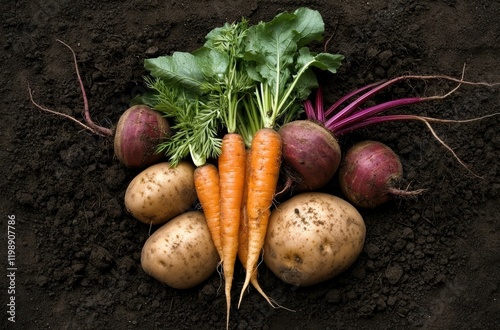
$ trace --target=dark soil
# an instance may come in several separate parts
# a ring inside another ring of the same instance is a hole
[[[145,274],[140,267],[140,251],[151,230],[128,215],[123,206],[124,190],[137,171],[127,170],[114,158],[112,140],[92,135],[70,121],[40,112],[28,102],[28,81],[40,103],[81,119],[82,101],[69,50],[55,40],[60,38],[75,48],[95,121],[109,127],[116,122],[133,96],[143,90],[143,59],[177,51],[191,51],[201,45],[208,30],[245,16],[252,22],[271,19],[279,12],[305,5],[321,11],[327,27],[328,51],[342,53],[347,57],[338,75],[321,75],[329,103],[349,91],[364,84],[408,73],[460,75],[465,62],[467,80],[500,82],[500,2],[488,0],[405,1],[399,0],[345,1],[228,1],[101,1],[35,0],[1,2],[0,64],[1,126],[1,268],[9,275],[7,259],[8,215],[15,215],[15,294],[9,292],[10,279],[3,274],[1,284],[1,329],[222,329],[225,325],[225,302],[217,272],[204,284],[186,291],[170,289]],[[372,211],[361,210],[367,225],[366,246],[358,261],[343,275],[315,287],[299,288],[282,283],[262,265],[259,278],[264,289],[280,303],[296,312],[271,308],[253,288],[239,309],[232,309],[231,329],[498,329],[500,325],[500,174],[500,116],[474,123],[435,125],[437,132],[482,179],[475,178],[441,146],[421,123],[394,123],[366,129],[341,140],[343,148],[360,139],[376,139],[389,145],[401,156],[409,188],[428,188],[418,199],[395,201]],[[499,88],[464,86],[448,99],[405,108],[400,111],[461,120],[500,111]],[[446,91],[455,85],[440,81],[425,85],[402,83],[378,99],[429,93],[435,88]],[[11,297],[15,298],[15,323],[8,321]],[[244,275],[238,267],[234,287],[236,293],[242,284]],[[337,194],[335,181],[327,188]]]

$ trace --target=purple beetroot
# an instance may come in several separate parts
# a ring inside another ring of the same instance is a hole
[[[136,105],[126,110],[121,116],[115,131],[114,144],[114,148],[115,154],[121,163],[130,168],[142,168],[154,164],[164,156],[160,153],[156,153],[156,148],[159,143],[170,135],[170,127],[168,121],[158,112],[144,105]]]
[[[283,165],[285,176],[285,185],[284,190],[292,189],[299,191],[314,190],[322,187],[331,180],[339,167],[341,156],[341,151],[338,143],[335,137],[330,132],[320,125],[308,120],[296,120],[288,123],[282,126],[279,131],[282,138],[283,146]]]
[[[76,123],[85,129],[95,134],[106,137],[114,137],[114,146],[115,154],[122,164],[128,167],[133,168],[143,167],[151,165],[160,159],[162,155],[156,152],[156,147],[161,140],[170,136],[170,127],[168,121],[157,112],[144,105],[133,106],[124,112],[120,118],[117,126],[115,130],[101,126],[93,122],[90,115],[89,104],[82,79],[80,75],[75,52],[69,45],[62,41],[56,39],[70,50],[73,56],[73,60],[78,82],[81,90],[84,106],[83,112],[84,122],[64,113],[50,109],[40,105],[34,101],[32,92],[28,85],[28,90],[31,102],[38,108],[43,111],[63,117]]]
[[[397,189],[397,184],[402,181],[403,175],[402,165],[399,158],[392,149],[382,143],[374,141],[365,141],[355,144],[345,155],[339,169],[339,183],[342,191],[348,200],[355,205],[364,208],[374,208],[388,201],[394,197],[406,197],[415,196],[420,194],[425,190],[421,189],[412,191]]]

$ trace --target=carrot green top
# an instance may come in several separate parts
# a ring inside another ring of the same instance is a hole
[[[250,26],[246,20],[231,24],[227,23],[208,32],[205,45],[191,53],[175,52],[171,55],[145,60],[145,67],[151,75],[145,79],[148,86],[152,91],[141,98],[144,102],[173,120],[174,135],[160,144],[158,151],[166,153],[174,165],[189,154],[197,166],[204,164],[208,158],[219,156],[221,143],[220,135],[223,131],[240,133],[249,146],[254,133],[259,129],[265,127],[273,128],[277,125],[297,118],[301,110],[301,103],[318,84],[311,67],[335,73],[342,59],[343,55],[311,52],[306,45],[314,41],[320,41],[324,30],[324,23],[319,12],[306,8],[300,8],[292,13],[280,13],[273,20]]]

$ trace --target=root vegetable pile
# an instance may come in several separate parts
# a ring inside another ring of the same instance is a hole
[[[402,164],[396,153],[380,142],[366,141],[356,145],[343,156],[338,139],[349,133],[374,124],[402,120],[417,120],[426,124],[435,138],[465,166],[449,146],[435,134],[430,122],[452,123],[474,121],[498,114],[462,121],[431,118],[417,115],[381,114],[392,109],[425,101],[445,99],[462,84],[492,86],[499,84],[475,83],[447,76],[402,76],[362,87],[346,95],[326,109],[315,74],[319,69],[334,75],[343,60],[343,55],[314,51],[315,44],[323,40],[324,25],[320,12],[307,8],[300,8],[292,13],[280,13],[270,21],[251,25],[244,19],[215,28],[207,34],[203,46],[192,52],[180,52],[144,60],[148,92],[133,100],[142,103],[125,110],[114,130],[94,124],[90,116],[89,106],[74,52],[68,44],[62,42],[72,53],[84,103],[83,121],[44,107],[35,102],[30,88],[29,95],[33,104],[43,111],[67,118],[94,134],[114,138],[115,157],[126,167],[141,171],[130,183],[125,193],[124,205],[131,216],[149,226],[155,226],[154,231],[142,248],[141,263],[145,272],[166,285],[179,289],[191,288],[203,282],[222,265],[226,303],[226,328],[230,328],[230,318],[233,281],[238,258],[246,272],[238,302],[238,308],[251,284],[272,307],[283,307],[267,295],[258,278],[258,266],[264,250],[264,264],[281,280],[294,286],[309,286],[328,280],[349,269],[361,253],[367,233],[364,220],[355,207],[374,208],[389,201],[392,196],[418,196],[423,190],[408,191],[395,186],[402,178]],[[363,108],[373,96],[399,82],[410,80],[444,80],[457,83],[457,87],[447,94],[399,99]],[[335,177],[339,168],[338,178],[345,200],[321,189]],[[309,99],[313,90],[317,90],[313,102]]]
[[[151,92],[143,97],[143,102],[174,121],[172,137],[160,145],[159,150],[163,151],[174,165],[189,155],[197,168],[195,172],[195,185],[199,200],[206,215],[213,241],[220,255],[225,282],[227,313],[226,327],[229,328],[231,305],[231,293],[235,264],[238,253],[246,273],[238,304],[240,305],[249,284],[253,285],[272,306],[277,306],[258,284],[257,267],[266,236],[267,226],[281,170],[282,141],[277,127],[299,117],[301,109],[300,105],[317,85],[313,67],[335,73],[343,56],[335,54],[311,52],[307,45],[314,41],[321,41],[324,30],[324,24],[319,12],[306,8],[300,8],[292,13],[281,13],[272,20],[251,26],[244,20],[217,28],[208,33],[204,46],[192,53],[176,52],[171,55],[145,60],[145,67],[150,73],[147,82]],[[209,158],[217,158],[217,169],[206,163]],[[210,170],[210,174],[197,173]]]

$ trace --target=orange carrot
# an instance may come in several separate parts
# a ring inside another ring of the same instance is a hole
[[[249,173],[250,165],[250,153],[251,152],[247,151],[246,170],[246,175],[241,209],[239,231],[238,253],[238,257],[242,265],[245,267],[247,262],[248,254],[248,219],[246,209],[246,205],[248,194],[247,185]],[[258,274],[256,270],[255,272],[253,272],[251,277],[250,282],[254,287],[266,300],[272,307],[277,307],[266,294],[259,284],[257,278]]]
[[[220,257],[221,261],[223,256],[222,251],[221,231],[220,208],[220,198],[219,175],[217,168],[213,164],[207,163],[206,164],[196,168],[194,175],[194,181],[197,194],[200,203],[203,209],[208,227],[214,244]]]
[[[275,192],[280,170],[282,146],[279,133],[270,128],[262,128],[254,135],[250,151],[250,167],[248,172],[247,185],[247,196],[246,209],[248,224],[248,254],[246,262],[246,274],[245,281],[240,296],[239,304],[240,304],[244,293],[256,271],[261,250],[263,246],[270,214],[270,210]]]
[[[223,138],[221,152],[218,161],[219,166],[220,188],[220,208],[223,270],[225,279],[225,290],[227,309],[227,328],[229,328],[229,321],[231,301],[231,290],[234,273],[234,269],[238,250],[238,234],[240,218],[241,206],[245,176],[246,156],[245,145],[241,135],[234,133],[228,133]]]
[[[246,155],[246,159],[245,178],[242,199],[240,214],[239,234],[238,249],[238,257],[242,265],[245,267],[248,254],[248,222],[246,209],[246,205],[248,193],[247,188],[248,184],[248,180],[250,165],[250,152],[247,148]]]

